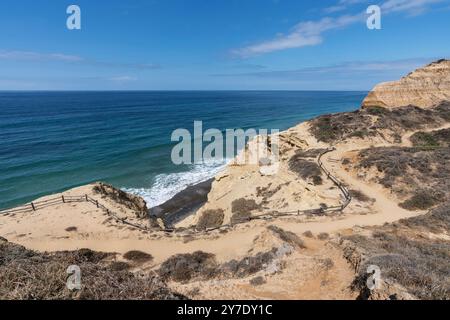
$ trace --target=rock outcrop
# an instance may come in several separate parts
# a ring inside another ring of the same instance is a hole
[[[145,201],[141,197],[130,194],[125,192],[110,185],[105,183],[99,182],[93,188],[94,192],[98,193],[115,201],[119,203],[136,212],[136,218],[146,218],[148,215],[148,209]]]
[[[450,101],[450,60],[443,59],[432,63],[424,67],[420,68],[397,81],[382,83],[376,86],[368,95],[363,102],[362,108],[373,107],[378,107],[393,108],[413,105],[422,108],[430,108],[444,101]]]

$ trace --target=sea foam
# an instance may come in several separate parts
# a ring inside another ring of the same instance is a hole
[[[157,206],[164,203],[169,200],[174,196],[188,187],[208,180],[217,175],[220,171],[224,170],[228,162],[225,160],[192,165],[191,170],[183,172],[156,175],[153,185],[149,188],[121,188],[125,191],[142,197],[146,201],[149,208]]]

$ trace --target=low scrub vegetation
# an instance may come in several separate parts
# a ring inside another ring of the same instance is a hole
[[[191,254],[179,254],[171,257],[163,263],[158,271],[159,275],[165,279],[169,279],[178,282],[186,282],[196,278],[207,279],[216,276],[218,265],[213,254],[198,251]]]
[[[321,148],[313,148],[315,149],[300,150],[296,152],[296,156],[302,158],[317,158],[323,153],[327,151],[327,149]]]
[[[374,202],[375,200],[369,197],[361,191],[360,190],[356,190],[352,189],[353,190],[349,190],[350,195],[352,198],[357,200],[361,202]]]
[[[127,299],[134,300],[149,299],[153,300],[180,299],[185,297],[170,290],[158,276],[152,273],[145,276],[136,276],[126,270],[125,265],[120,267],[116,264],[106,261],[112,254],[96,252],[87,249],[49,254],[38,253],[0,239],[0,300],[10,299],[17,300],[66,300],[70,299],[93,300],[116,300]],[[78,291],[71,291],[66,287],[67,275],[66,269],[71,265],[78,265],[82,271],[82,288]]]
[[[450,299],[450,270],[447,265],[450,260],[450,243],[444,240],[432,239],[421,236],[422,231],[442,232],[450,227],[450,202],[423,216],[403,220],[397,223],[371,228],[372,233],[371,237],[359,235],[345,237],[363,254],[363,259],[358,269],[360,273],[354,284],[359,289],[365,289],[366,270],[369,265],[378,265],[381,269],[383,278],[391,280],[403,286],[411,294],[420,299]]]
[[[302,248],[306,248],[304,241],[298,236],[294,233],[289,231],[284,230],[276,226],[272,225],[267,227],[267,228],[280,238],[283,241],[295,247]]]
[[[428,189],[426,190],[420,190],[415,193],[411,198],[401,203],[400,206],[406,209],[411,210],[423,210],[428,209],[436,205],[442,200],[443,196],[442,194],[433,190]]]
[[[252,211],[260,209],[260,207],[256,202],[255,200],[251,199],[246,199],[243,198],[235,200],[232,203],[232,212],[233,214],[231,218],[231,223],[234,224],[243,222],[249,220],[251,216]]]
[[[123,257],[127,260],[139,263],[149,262],[153,260],[153,256],[147,253],[140,251],[132,250],[134,251],[129,251],[124,254]]]
[[[365,149],[359,153],[359,162],[356,167],[361,170],[367,170],[374,167],[382,174],[375,178],[377,182],[396,193],[399,197],[408,199],[401,205],[405,208],[413,210],[422,209],[426,209],[450,199],[450,159],[450,148],[446,147],[432,148],[382,147]]]
[[[450,147],[450,129],[443,129],[439,130],[430,132],[417,132],[411,137],[411,141],[415,147],[425,148]]]
[[[322,171],[316,162],[303,159],[299,154],[295,154],[289,161],[289,169],[294,172],[298,174],[302,179],[307,180],[311,179],[315,185],[321,185],[323,182],[321,175],[322,175]]]
[[[354,137],[362,138],[378,136],[386,138],[383,131],[390,132],[391,137],[395,140],[398,140],[398,131],[414,130],[424,128],[429,125],[438,125],[450,120],[450,104],[444,103],[433,109],[423,109],[412,106],[396,108],[391,110],[380,107],[371,107],[351,112],[321,116],[311,121],[311,133],[315,136],[318,141],[332,143]]]
[[[223,224],[224,220],[224,212],[221,208],[216,210],[208,210],[204,211],[199,220],[196,226],[196,229],[200,231],[219,227]]]

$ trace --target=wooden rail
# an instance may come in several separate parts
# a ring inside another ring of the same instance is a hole
[[[345,200],[343,204],[336,206],[328,207],[324,207],[291,211],[264,213],[258,215],[254,215],[237,222],[219,226],[220,227],[211,228],[204,230],[196,230],[194,226],[183,230],[190,230],[197,233],[202,232],[207,233],[212,231],[231,228],[236,225],[248,222],[254,220],[269,220],[278,218],[282,217],[295,216],[299,216],[309,214],[321,214],[333,212],[341,212],[352,202],[352,198],[347,188],[334,176],[331,173],[323,164],[322,159],[324,155],[337,150],[333,147],[328,149],[320,154],[317,160],[318,164],[322,171],[326,174],[327,178],[331,180],[341,191]],[[166,229],[165,232],[176,232],[178,229]],[[293,142],[292,144],[296,146]]]
[[[322,158],[325,154],[335,151],[335,148],[330,148],[321,153],[317,160],[318,164],[321,169],[334,184],[339,188],[343,195],[345,200],[342,205],[330,207],[324,207],[309,209],[292,211],[264,213],[252,216],[237,222],[224,225],[217,227],[204,230],[197,230],[195,226],[183,229],[175,229],[167,228],[161,231],[168,233],[179,231],[190,231],[196,233],[207,233],[215,230],[232,228],[236,225],[248,222],[254,220],[268,220],[290,216],[297,216],[309,214],[322,214],[332,212],[342,212],[350,203],[352,198],[346,187],[323,165]],[[89,202],[93,204],[98,208],[103,210],[108,215],[113,217],[116,221],[138,229],[144,231],[151,231],[149,227],[144,226],[127,221],[127,218],[122,218],[117,214],[86,194],[83,196],[69,196],[65,195],[36,202],[32,202],[26,205],[12,209],[0,211],[0,215],[8,215],[17,213],[34,212],[40,209],[51,206],[64,203],[83,202]]]
[[[127,221],[127,218],[121,218],[118,214],[104,206],[97,200],[90,197],[87,194],[82,196],[71,196],[63,195],[59,197],[52,198],[36,202],[32,202],[28,204],[12,209],[0,211],[0,215],[9,215],[13,214],[20,213],[34,212],[41,209],[59,204],[63,204],[79,202],[88,202],[94,204],[98,208],[102,210],[115,219],[116,221],[133,227],[145,231],[149,231],[150,228]]]

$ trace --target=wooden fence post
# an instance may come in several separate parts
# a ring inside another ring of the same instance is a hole
[[[62,197],[62,202],[65,203],[65,199],[63,194]]]
[[[99,204],[97,199],[96,201],[96,205],[98,209],[99,208]]]
[[[37,211],[36,210],[35,206],[33,202],[31,202],[31,204],[33,211]]]
[[[86,193],[85,197],[86,201],[90,201],[88,199],[88,195]]]

